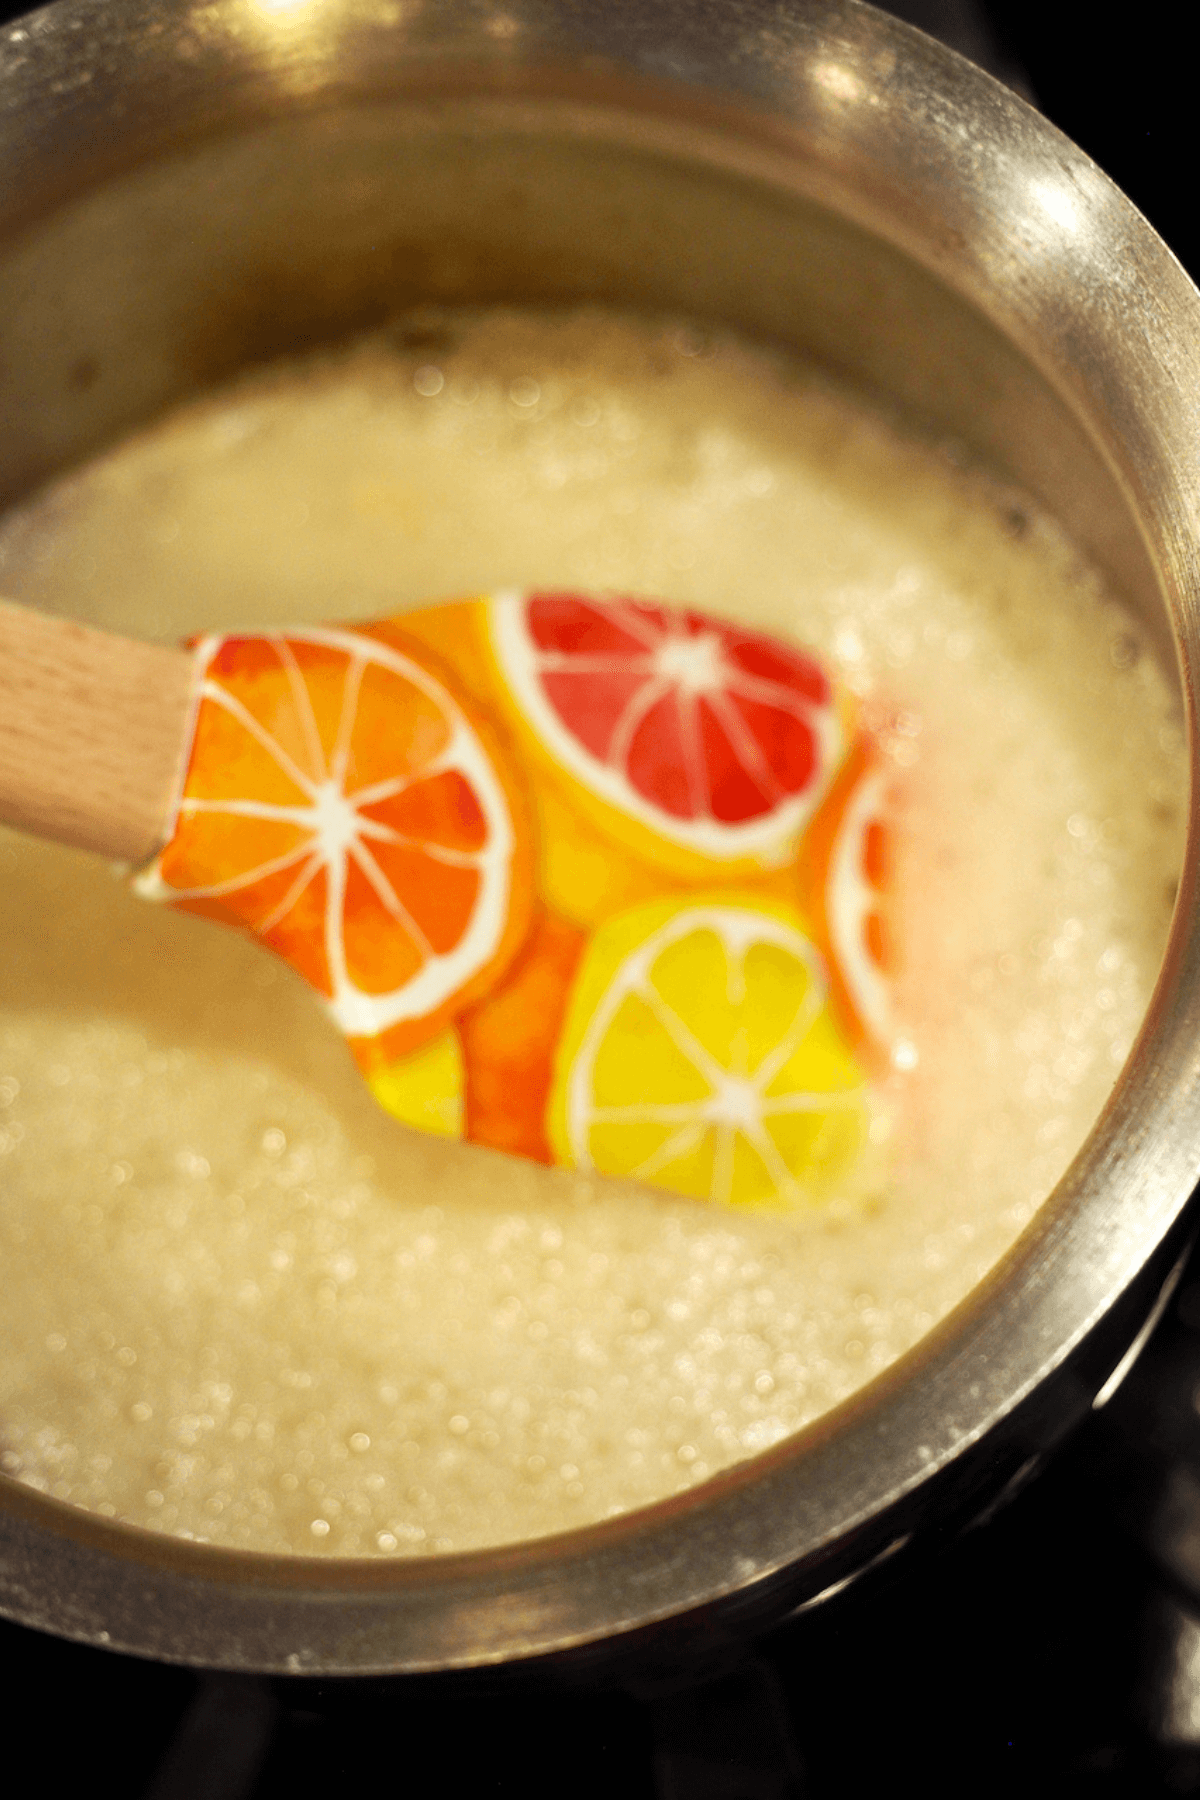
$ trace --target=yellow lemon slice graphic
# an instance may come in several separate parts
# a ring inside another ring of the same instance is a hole
[[[849,1171],[867,1141],[871,1112],[861,1070],[841,1037],[829,1007],[829,980],[824,962],[792,909],[732,893],[659,902],[631,909],[595,933],[576,978],[556,1061],[547,1125],[557,1161],[642,1180],[684,1195],[738,1205],[792,1207],[822,1201]]]

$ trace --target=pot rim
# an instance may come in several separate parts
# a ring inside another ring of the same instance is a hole
[[[125,166],[163,153],[166,114],[179,106],[198,135],[250,129],[286,111],[476,95],[497,117],[552,121],[565,105],[616,143],[667,133],[718,168],[774,180],[866,227],[968,301],[1015,343],[1083,423],[1128,498],[1158,572],[1175,638],[1193,771],[1198,750],[1192,705],[1200,545],[1200,427],[1185,403],[1200,382],[1200,295],[1147,223],[1087,157],[1016,96],[942,46],[855,0],[795,0],[787,17],[769,0],[664,0],[635,14],[582,0],[554,15],[540,0],[446,0],[430,17],[384,0],[299,0],[276,11],[282,37],[245,29],[267,0],[63,0],[0,31],[0,160],[30,180],[49,143],[121,117]],[[271,1556],[185,1542],[99,1519],[0,1476],[0,1610],[34,1626],[171,1660],[281,1671],[366,1673],[485,1664],[577,1646],[779,1587],[804,1600],[903,1537],[914,1497],[1063,1372],[1124,1295],[1161,1266],[1162,1247],[1178,1230],[1198,1172],[1192,1142],[1200,1142],[1200,1056],[1191,1024],[1200,1009],[1200,949],[1192,868],[1197,805],[1193,794],[1185,868],[1167,953],[1146,1021],[1107,1107],[1061,1183],[1005,1257],[948,1317],[872,1382],[794,1436],[677,1497],[567,1534],[476,1552],[403,1560]],[[153,107],[143,89],[151,59],[165,72]],[[1074,319],[1087,308],[1089,357],[1080,360]],[[218,77],[230,99],[218,120],[207,96]],[[1101,1356],[1084,1407],[1108,1370]]]

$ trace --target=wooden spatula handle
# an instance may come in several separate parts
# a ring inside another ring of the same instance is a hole
[[[0,820],[32,833],[135,864],[150,858],[169,836],[194,704],[193,653],[140,643],[0,601]]]

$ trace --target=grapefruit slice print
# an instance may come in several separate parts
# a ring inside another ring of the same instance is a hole
[[[721,878],[785,864],[831,783],[845,751],[845,703],[816,659],[773,638],[699,614],[634,600],[599,601],[571,593],[505,593],[488,600],[487,626],[501,690],[516,729],[595,820],[634,853],[683,879]]]

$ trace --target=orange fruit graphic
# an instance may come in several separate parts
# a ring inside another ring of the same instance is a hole
[[[636,858],[681,880],[731,879],[789,862],[808,822],[832,782],[845,750],[847,704],[814,658],[776,639],[702,615],[635,600],[596,601],[571,593],[504,594],[489,597],[485,619],[501,698],[521,740],[592,821]]]
[[[552,914],[588,930],[618,910],[654,897],[675,884],[662,870],[619,844],[576,804],[568,786],[547,778],[544,758],[526,755],[525,761],[534,830],[537,896]],[[450,601],[417,610],[371,628],[374,635],[398,634],[427,646],[442,665],[451,669],[458,686],[486,712],[503,716],[505,709],[501,678],[489,650],[485,599]],[[529,742],[523,738],[520,746],[528,752]]]
[[[486,624],[486,603],[480,596],[442,601],[374,623],[368,630],[386,642],[392,637],[412,648],[417,642],[433,655],[433,666],[450,670],[459,690],[486,712],[495,710],[494,669],[487,645]]]
[[[807,836],[799,869],[800,903],[814,923],[815,935],[831,971],[834,1007],[852,1043],[879,1051],[888,1049],[893,1035],[891,996],[894,956],[887,922],[891,856],[890,777],[869,737],[858,738]]]
[[[584,935],[566,922],[544,911],[537,914],[526,943],[497,988],[463,1014],[457,1024],[464,1062],[464,1134],[472,1141],[548,1163],[554,1160],[544,1125],[555,1053],[573,978],[585,944]]]
[[[173,839],[137,884],[143,894],[240,925],[261,937],[317,987],[368,1073],[435,1036],[451,1016],[493,982],[515,953],[528,925],[533,878],[520,790],[487,726],[472,715],[424,650],[392,629],[305,629],[278,635],[205,639],[197,647],[204,678],[190,761]]]

